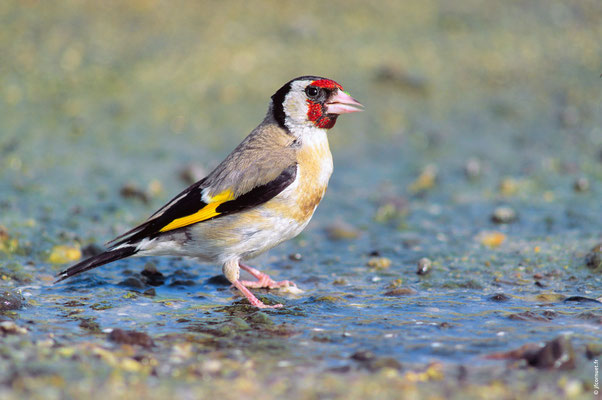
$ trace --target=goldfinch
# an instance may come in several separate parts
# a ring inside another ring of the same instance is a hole
[[[83,272],[126,257],[166,255],[194,257],[202,261],[221,265],[223,274],[248,300],[252,305],[261,308],[278,308],[281,304],[268,306],[255,297],[248,288],[274,288],[294,286],[293,282],[285,281],[277,282],[258,270],[242,263],[297,235],[306,227],[325,192],[333,169],[333,163],[326,133],[335,123],[340,114],[362,111],[363,106],[344,91],[341,85],[332,80],[315,76],[302,76],[294,79],[282,86],[271,98],[265,118],[208,176],[184,190],[140,225],[107,243],[106,251],[86,259],[59,273],[56,283]],[[239,276],[241,268],[255,277],[257,281],[242,281]]]

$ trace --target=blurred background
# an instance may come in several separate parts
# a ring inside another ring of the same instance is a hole
[[[146,393],[151,399],[182,388],[234,398],[240,393],[272,398],[294,394],[304,398],[367,398],[378,392],[391,399],[411,389],[447,398],[451,388],[482,394],[539,393],[540,398],[590,394],[592,372],[585,358],[600,353],[602,182],[602,6],[601,0],[480,0],[244,2],[224,1],[4,1],[0,2],[0,277],[3,289],[20,302],[8,313],[0,309],[0,321],[27,327],[29,338],[0,345],[0,392],[18,398],[34,392],[47,399],[49,385],[77,397]],[[328,134],[336,165],[328,192],[306,232],[254,262],[279,278],[295,280],[306,292],[300,297],[272,292],[259,294],[288,306],[283,313],[261,313],[246,309],[228,289],[211,280],[221,269],[183,260],[127,260],[85,274],[60,286],[51,286],[54,273],[141,221],[179,191],[211,170],[264,118],[270,96],[286,82],[302,74],[331,77],[366,106],[365,112],[342,117]],[[523,371],[485,357],[494,351],[501,360],[519,346],[554,340],[559,333],[571,333],[574,349],[563,340],[561,356],[577,364],[576,372],[524,375]],[[143,330],[155,340],[154,350],[110,347],[106,333],[115,328]],[[165,279],[157,284],[147,279],[158,271]],[[157,391],[145,385],[152,378]],[[201,376],[205,386],[193,386]],[[466,378],[478,386],[463,386]]]
[[[211,169],[263,118],[270,95],[285,82],[299,75],[314,74],[333,78],[367,106],[364,114],[341,119],[330,136],[336,158],[358,157],[367,148],[395,149],[399,157],[390,158],[389,168],[398,170],[396,185],[406,186],[403,158],[419,157],[410,168],[434,162],[445,169],[462,167],[470,156],[484,162],[483,167],[507,175],[543,172],[563,168],[572,172],[599,175],[602,140],[600,121],[602,9],[598,0],[509,2],[471,0],[453,3],[431,0],[412,2],[385,1],[372,4],[363,1],[286,3],[268,0],[260,5],[241,2],[172,2],[168,1],[82,2],[5,1],[0,6],[1,33],[0,160],[5,194],[11,185],[35,186],[35,196],[73,204],[89,190],[111,191],[115,182],[105,176],[120,170],[119,178],[146,186],[156,178],[172,192],[179,186],[172,178],[181,165],[192,162]],[[356,168],[369,170],[376,159],[368,157]]]

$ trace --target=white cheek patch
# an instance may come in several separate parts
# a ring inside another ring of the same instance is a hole
[[[311,83],[310,79],[309,80],[297,81],[292,83],[290,91],[285,97],[283,104],[283,109],[286,116],[286,124],[289,129],[295,126],[304,125],[308,123],[307,116],[308,109],[307,100],[305,93],[305,87]]]

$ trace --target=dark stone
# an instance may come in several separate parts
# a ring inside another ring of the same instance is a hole
[[[402,370],[402,365],[399,361],[394,358],[390,357],[376,357],[375,354],[368,350],[360,350],[351,355],[350,358],[359,363],[361,367],[369,370],[370,371],[376,371],[385,368],[389,368],[398,370]]]
[[[302,255],[299,253],[293,253],[289,255],[289,259],[293,261],[298,261],[302,260]]]
[[[158,271],[154,263],[149,262],[145,264],[145,267],[141,274],[145,279],[146,283],[152,286],[159,286],[163,285],[166,279],[162,273]]]
[[[206,284],[218,286],[230,286],[231,284],[224,275],[216,275],[206,280],[205,283]]]
[[[585,177],[579,177],[574,181],[573,188],[576,192],[586,192],[590,189],[590,185],[589,180]]]
[[[592,269],[597,269],[602,268],[602,243],[600,243],[591,250],[585,257],[585,262],[586,266]]]
[[[411,288],[403,287],[399,288],[396,288],[388,291],[383,294],[386,296],[393,297],[397,297],[409,295],[413,295],[417,294],[417,291]]]
[[[139,279],[135,277],[129,277],[122,281],[117,285],[122,286],[123,286],[134,289],[142,289],[146,287],[146,285]]]
[[[13,310],[19,310],[22,306],[23,300],[22,296],[18,293],[12,290],[8,289],[2,289],[0,292],[0,311]]]
[[[496,208],[493,212],[491,217],[491,221],[497,224],[507,224],[516,221],[518,217],[516,212],[513,208],[506,206],[501,206]]]
[[[528,352],[525,354],[525,358],[528,364],[536,368],[547,369],[561,369],[563,370],[574,369],[575,365],[575,354],[570,340],[565,336],[561,336],[549,342],[548,342],[539,350],[532,352]]]
[[[63,306],[68,307],[83,307],[87,304],[74,300],[71,300],[64,303],[63,302]]]
[[[601,355],[602,353],[602,343],[587,343],[586,346],[586,357],[591,360],[592,359]]]
[[[556,317],[556,313],[552,312],[545,312],[541,314],[541,315],[531,311],[525,311],[525,312],[510,314],[508,317],[509,319],[521,321],[534,321],[545,322],[550,320]]]
[[[83,257],[90,257],[95,256],[100,254],[105,250],[100,246],[96,244],[92,243],[87,245],[82,248],[82,253]]]
[[[570,340],[565,336],[560,336],[542,345],[534,343],[529,343],[524,345],[519,348],[507,352],[490,354],[485,357],[489,359],[506,360],[525,360],[528,365],[540,369],[557,369],[566,370],[575,368],[575,354]]]
[[[596,299],[589,298],[581,296],[570,296],[564,300],[564,302],[568,302],[587,303],[591,303],[589,302],[597,303],[601,304],[602,302]]]
[[[79,327],[91,333],[100,333],[101,331],[100,325],[92,318],[82,318],[79,323]]]
[[[432,263],[432,262],[429,258],[423,257],[418,261],[417,265],[417,269],[416,273],[419,275],[425,275],[429,273],[431,269]]]
[[[120,195],[125,198],[131,198],[136,199],[148,205],[149,199],[148,195],[144,191],[133,184],[129,183],[122,186],[120,190]]]
[[[120,329],[114,329],[108,336],[108,340],[121,344],[134,345],[138,345],[146,348],[150,348],[154,346],[154,343],[151,337],[147,334],[142,332],[132,331],[127,331]]]
[[[365,362],[370,361],[375,359],[376,357],[374,353],[368,350],[361,350],[352,354],[350,357],[352,359],[359,362]]]
[[[598,314],[599,313],[589,312],[590,311],[586,312],[580,313],[575,316],[578,318],[598,325],[602,325],[602,315]]]
[[[510,300],[511,298],[507,295],[503,293],[497,293],[489,297],[489,300],[497,302],[505,302]]]

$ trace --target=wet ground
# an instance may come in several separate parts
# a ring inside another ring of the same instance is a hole
[[[335,3],[331,9],[310,2],[304,10],[278,3],[250,8],[214,4],[208,7],[137,1],[127,4],[84,5],[73,3],[4,2],[0,7],[2,55],[0,129],[0,398],[165,398],[354,398],[595,398],[594,364],[602,352],[602,232],[602,78],[602,6],[596,1],[463,2],[460,6],[429,0],[416,5]],[[255,291],[264,302],[285,304],[281,310],[256,311],[219,277],[220,267],[185,259],[155,258],[123,260],[53,286],[53,275],[83,254],[94,254],[105,242],[139,222],[222,159],[263,117],[269,96],[286,80],[305,74],[325,75],[338,81],[366,106],[366,112],[342,117],[330,134],[336,167],[326,197],[303,235],[250,262],[276,278],[294,280],[304,292]]]

